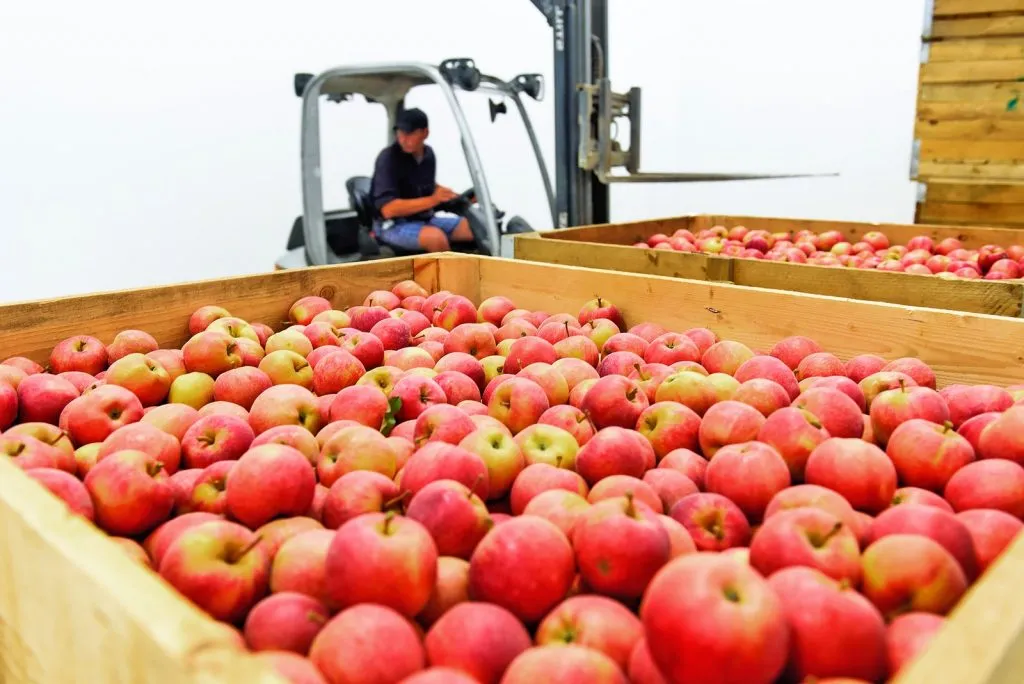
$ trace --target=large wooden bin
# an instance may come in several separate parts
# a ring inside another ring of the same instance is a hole
[[[720,225],[730,228],[738,225],[775,232],[807,230],[818,232],[837,229],[853,242],[868,232],[878,230],[886,232],[893,244],[905,243],[914,236],[927,235],[937,240],[954,236],[971,249],[987,244],[1007,245],[1024,243],[1024,233],[1011,229],[825,221],[802,219],[708,215],[692,215],[679,217],[547,231],[515,236],[515,255],[518,259],[700,280],[730,282],[739,285],[953,310],[1016,317],[1024,315],[1024,280],[948,280],[932,276],[850,268],[831,268],[822,266],[638,248],[630,246],[657,233],[671,234],[679,228],[694,232]]]
[[[614,300],[629,321],[653,320],[676,330],[703,325],[757,349],[765,349],[782,337],[798,333],[810,336],[843,359],[864,352],[892,358],[913,354],[933,366],[942,385],[954,382],[1010,384],[1024,382],[1024,321],[684,280],[468,256],[440,255],[348,265],[283,271],[269,274],[0,306],[0,358],[21,354],[43,362],[55,341],[79,332],[108,340],[125,327],[146,329],[164,346],[184,343],[187,316],[199,306],[216,302],[241,317],[283,327],[290,302],[313,293],[329,298],[338,308],[358,303],[372,289],[387,288],[400,279],[414,278],[429,290],[448,289],[477,301],[497,293],[511,297],[519,306],[555,312],[576,312],[582,302],[600,293]],[[0,526],[3,548],[0,569],[0,681],[53,683],[268,682],[276,679],[234,646],[232,635],[175,593],[155,574],[136,564],[94,527],[67,514],[63,504],[5,459],[0,459]],[[898,680],[905,684],[1019,684],[1024,667],[1024,541],[1021,537],[964,597],[927,653]]]

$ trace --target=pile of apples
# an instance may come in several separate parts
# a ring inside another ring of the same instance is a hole
[[[695,234],[687,229],[678,230],[671,236],[659,233],[648,238],[646,242],[635,242],[633,247],[688,252],[701,252],[715,255],[827,266],[882,270],[924,275],[935,275],[948,279],[958,278],[998,280],[1024,278],[1024,245],[1014,245],[1004,248],[997,245],[985,245],[977,249],[965,249],[957,238],[946,238],[937,242],[927,235],[915,236],[904,245],[892,245],[884,231],[866,232],[859,241],[851,243],[841,231],[833,230],[817,233],[807,230],[774,233],[764,230],[752,230],[742,226],[729,228],[719,225]]]
[[[212,305],[199,308],[186,323],[191,336],[181,349],[163,349],[143,330],[122,331],[108,344],[83,334],[57,343],[46,367],[20,356],[0,363],[0,452],[212,617],[232,626],[237,640],[291,682],[449,684],[769,682],[885,682],[923,651],[951,610],[1024,528],[1024,387],[950,385],[937,392],[934,371],[919,359],[861,355],[843,361],[807,337],[791,336],[760,352],[701,327],[674,333],[651,321],[626,325],[615,305],[597,297],[575,315],[521,309],[504,296],[475,304],[466,297],[404,281],[342,312],[321,296],[302,297],[288,311],[292,325],[277,332]]]

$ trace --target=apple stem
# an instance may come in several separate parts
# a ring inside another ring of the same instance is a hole
[[[162,471],[164,467],[164,463],[157,461],[147,465],[147,472],[149,476],[154,477]]]
[[[561,463],[564,457],[560,455],[556,457],[556,468],[560,468],[561,467]]]
[[[905,380],[899,377],[898,381],[901,392],[905,392],[906,390],[905,384]]]
[[[826,545],[830,539],[840,532],[843,527],[843,523],[838,520],[826,536],[821,540],[820,548]]]
[[[480,485],[484,478],[484,474],[482,473],[477,475],[477,477],[473,485],[469,489],[467,496],[467,500],[472,499],[475,493],[476,488]]]
[[[600,296],[595,297],[598,308],[600,308],[603,306],[602,299]]]
[[[385,514],[385,518],[382,531],[386,535],[390,535],[391,532],[390,525],[396,514],[394,510],[390,510]]]
[[[629,401],[633,401],[637,394],[638,389],[635,386],[626,391],[626,397]]]
[[[636,510],[634,504],[634,494],[632,490],[627,490],[624,495],[627,501],[627,504],[625,510],[625,514],[630,517],[636,517]]]
[[[326,624],[326,618],[321,614],[310,610],[307,614],[307,619],[311,622],[321,625]]]
[[[384,509],[390,511],[395,507],[405,502],[404,501],[412,495],[410,490],[406,490],[398,496],[384,503]]]
[[[952,422],[948,420],[944,421],[944,433],[948,433],[954,430],[954,427]]]
[[[232,557],[231,562],[236,563],[244,557],[249,552],[259,544],[262,540],[261,536],[257,535],[257,536]]]

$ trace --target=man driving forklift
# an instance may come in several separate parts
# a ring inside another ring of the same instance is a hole
[[[371,194],[377,214],[374,231],[378,240],[393,247],[410,251],[423,250],[437,252],[449,250],[451,242],[473,242],[474,236],[465,217],[438,215],[435,210],[440,205],[459,196],[451,189],[436,183],[436,158],[431,147],[424,144],[429,134],[427,115],[421,109],[413,108],[399,112],[395,124],[396,141],[381,151],[376,160],[371,185]]]

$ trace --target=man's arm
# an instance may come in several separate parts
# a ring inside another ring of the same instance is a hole
[[[432,209],[442,201],[438,196],[437,190],[433,195],[411,199],[402,199],[398,197],[398,187],[396,175],[391,162],[391,156],[383,151],[376,160],[373,180],[374,194],[374,203],[383,218],[391,219],[414,215]]]

